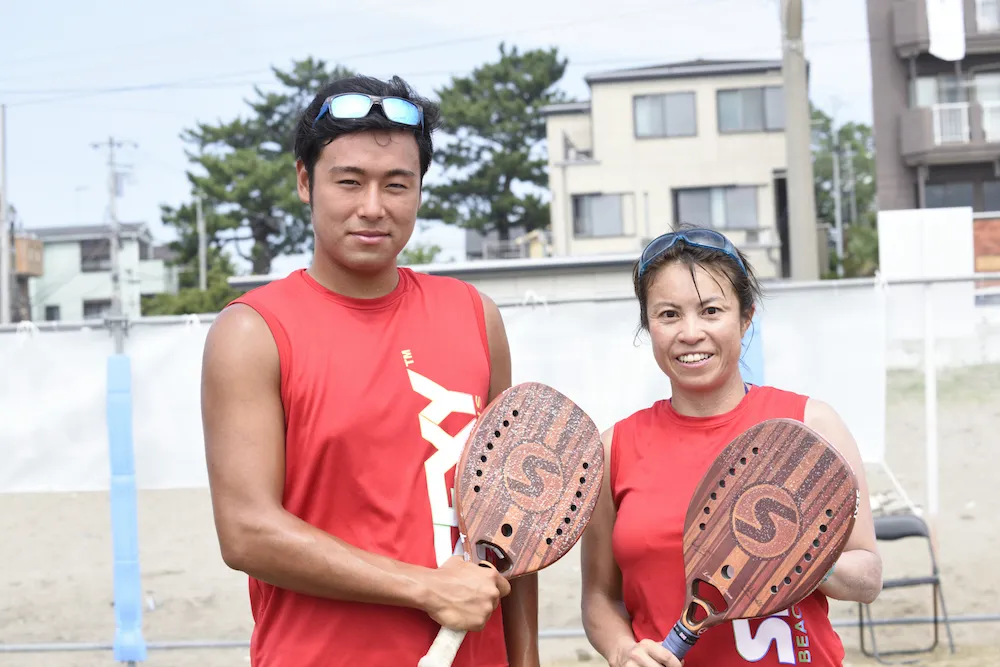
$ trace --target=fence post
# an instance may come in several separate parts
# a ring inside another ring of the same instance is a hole
[[[121,352],[109,356],[107,368],[107,421],[109,441],[111,525],[113,548],[114,603],[116,627],[113,650],[115,659],[134,667],[135,663],[146,661],[147,649],[142,630],[142,591],[139,561],[137,513],[137,488],[135,475],[132,418],[131,370],[129,357]]]

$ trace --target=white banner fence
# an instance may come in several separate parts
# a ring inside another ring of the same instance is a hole
[[[751,380],[810,395],[831,403],[844,418],[860,446],[866,462],[886,468],[887,371],[923,369],[926,386],[926,478],[920,486],[931,514],[938,508],[938,474],[936,378],[939,370],[1000,363],[1000,304],[989,305],[990,290],[975,290],[973,282],[1000,277],[982,274],[971,278],[936,278],[932,286],[916,279],[889,284],[871,279],[766,285],[766,296],[746,341],[745,372]],[[108,359],[114,350],[110,334],[101,322],[24,324],[0,329],[0,494],[50,494],[108,490],[110,481],[108,434]],[[514,382],[533,380],[548,383],[577,401],[603,429],[632,412],[670,395],[669,383],[652,358],[647,335],[638,331],[638,308],[633,298],[501,304],[512,352]],[[141,490],[204,489],[207,485],[200,411],[200,376],[203,345],[214,314],[185,317],[145,318],[130,322],[124,349],[131,363],[132,431],[136,487]],[[139,540],[139,535],[123,535],[114,540]],[[133,618],[130,628],[141,627],[141,619]],[[147,532],[143,543],[158,541]],[[564,629],[549,635],[566,636]]]

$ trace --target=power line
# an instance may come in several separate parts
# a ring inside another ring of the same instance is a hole
[[[556,23],[502,33],[492,33],[405,46],[340,56],[336,60],[341,63],[348,63],[354,60],[426,50],[440,47],[509,37],[513,35],[522,35],[597,23],[604,23],[630,17],[657,13],[668,10],[672,11],[688,6],[703,6],[710,2],[721,3],[735,0],[688,0],[681,3],[668,5],[661,1],[638,10],[634,10]],[[258,70],[225,73],[194,79],[154,84],[145,84],[124,86],[89,92],[73,93],[66,97],[20,102],[8,105],[17,107],[65,100],[85,96],[173,88],[200,81],[216,81],[221,79],[259,74],[262,70]],[[14,94],[1,90],[0,94]],[[17,94],[27,94],[24,90]]]

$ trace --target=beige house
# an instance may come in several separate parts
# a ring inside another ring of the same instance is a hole
[[[551,201],[551,240],[555,256],[639,252],[646,242],[681,221],[718,228],[746,253],[763,279],[788,276],[786,195],[784,170],[786,165],[781,61],[695,61],[654,67],[613,71],[586,76],[592,94],[589,101],[552,105],[541,110],[546,115]]]

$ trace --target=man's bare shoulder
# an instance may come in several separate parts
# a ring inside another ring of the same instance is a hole
[[[243,370],[252,372],[254,365],[260,370],[265,370],[271,361],[276,363],[278,358],[277,348],[271,332],[263,317],[251,306],[241,303],[236,303],[228,306],[219,313],[212,324],[206,337],[203,364],[222,370],[246,364],[252,367]]]

